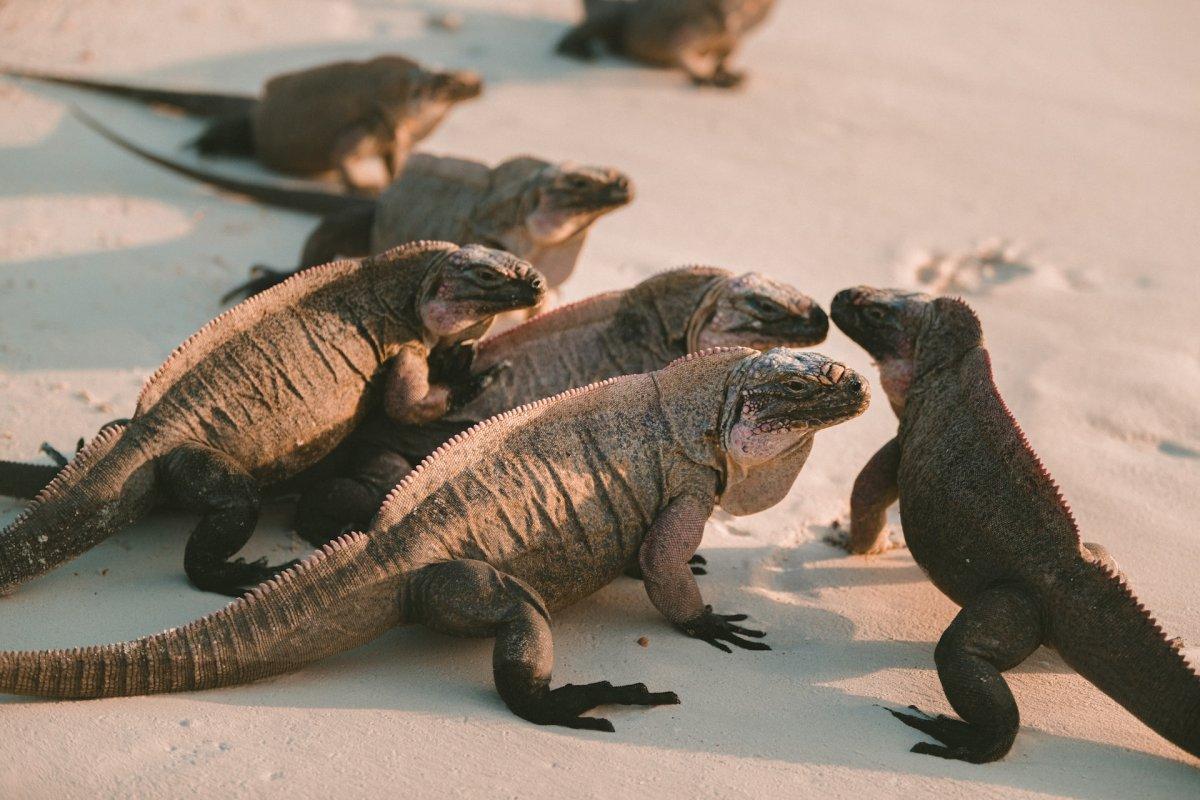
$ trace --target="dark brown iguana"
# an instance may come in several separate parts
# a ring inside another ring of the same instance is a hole
[[[414,154],[400,177],[377,200],[228,178],[171,161],[133,144],[83,113],[76,112],[82,121],[123,149],[179,174],[280,207],[326,215],[304,245],[299,268],[322,264],[334,259],[368,255],[409,241],[435,239],[463,244],[478,243],[506,250],[528,261],[544,275],[553,290],[571,275],[591,225],[600,217],[632,201],[632,181],[615,168],[549,162],[526,156],[512,158],[494,167],[464,159]],[[257,266],[254,279],[226,295],[224,300],[270,287],[294,273]]]
[[[173,107],[191,115],[215,118],[193,145],[200,153],[254,157],[265,166],[286,174],[311,175],[337,169],[348,186],[374,192],[382,189],[400,171],[415,144],[427,136],[455,104],[481,95],[482,81],[476,74],[464,71],[436,72],[400,56],[381,56],[365,61],[343,61],[280,75],[266,82],[260,97],[178,91],[126,85],[18,69],[0,69],[3,74],[116,95],[141,102]]]
[[[854,484],[849,550],[871,552],[882,532],[885,509],[898,498],[906,542],[913,556],[938,588],[963,607],[934,650],[939,679],[959,719],[893,712],[902,721],[936,739],[941,744],[918,743],[912,751],[978,763],[996,760],[1008,753],[1019,728],[1018,707],[1001,673],[1018,665],[1043,644],[1058,650],[1066,663],[1164,737],[1195,756],[1200,756],[1200,677],[1104,558],[1083,543],[1069,507],[996,389],[978,318],[964,302],[859,286],[839,293],[831,305],[834,322],[878,361],[883,387],[900,420],[898,434],[870,460]]]
[[[419,242],[358,262],[336,262],[310,271],[236,307],[211,322],[178,347],[144,386],[132,419],[106,427],[0,536],[0,591],[7,591],[83,552],[141,516],[161,497],[204,516],[188,541],[183,564],[190,580],[199,588],[234,594],[274,573],[271,566],[228,560],[246,543],[257,521],[260,488],[289,478],[327,455],[377,405],[397,421],[414,422],[432,419],[446,411],[448,389],[429,383],[426,360],[431,347],[480,336],[496,313],[535,304],[541,297],[544,280],[526,263],[506,253],[475,246],[460,248],[443,242]]]
[[[745,74],[730,71],[726,63],[744,35],[763,21],[773,7],[775,0],[584,0],[585,20],[566,34],[557,46],[559,54],[589,60],[597,58],[596,43],[601,43],[610,51],[650,65],[684,69],[696,84],[727,88],[735,87],[743,81]]]
[[[318,546],[341,531],[364,528],[390,489],[417,463],[454,435],[494,415],[541,398],[607,378],[655,370],[688,353],[716,346],[748,346],[762,351],[778,346],[813,346],[824,340],[828,329],[828,317],[815,301],[793,288],[752,272],[738,277],[718,267],[688,267],[656,275],[629,289],[599,295],[539,316],[503,334],[483,340],[474,351],[474,364],[455,375],[438,370],[438,380],[460,395],[474,398],[437,420],[421,425],[399,425],[376,412],[342,446],[343,462],[329,479],[311,481],[298,504],[294,527],[301,536]]]
[[[717,614],[704,604],[688,564],[715,504],[739,514],[766,509],[786,493],[803,464],[815,431],[859,415],[868,404],[868,386],[852,371],[817,354],[777,349],[765,354],[736,347],[689,356],[658,372],[612,379],[509,411],[453,439],[397,486],[366,533],[349,533],[224,609],[180,628],[129,642],[80,649],[0,654],[0,691],[58,698],[82,698],[193,690],[238,684],[277,674],[366,642],[401,624],[417,624],[457,636],[495,637],[493,669],[497,691],[514,714],[536,723],[612,731],[609,721],[579,715],[601,704],[655,705],[679,702],[673,692],[650,693],[644,685],[615,686],[606,682],[550,688],[553,656],[549,614],[594,592],[619,576],[630,561],[640,560],[649,597],[670,623],[686,634],[728,651],[728,642],[747,649],[767,649],[759,633],[737,625],[746,616]]]

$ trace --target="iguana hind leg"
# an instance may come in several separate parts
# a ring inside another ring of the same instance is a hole
[[[388,493],[412,469],[412,465],[400,454],[385,447],[374,445],[361,445],[354,455],[355,459],[348,474],[318,482],[302,494],[296,509],[295,530],[301,537],[315,546],[320,546],[349,530],[365,530]]]
[[[426,566],[413,575],[406,592],[406,612],[410,620],[447,634],[472,637],[494,636],[493,671],[497,691],[512,712],[533,723],[612,732],[614,728],[607,719],[580,716],[585,712],[603,704],[658,706],[680,702],[673,692],[650,693],[643,684],[616,686],[605,682],[549,688],[554,658],[548,611],[539,595],[523,582],[480,561],[460,560]]]
[[[199,512],[204,516],[190,536],[185,550],[184,567],[190,582],[198,588],[231,596],[238,596],[291,565],[268,566],[265,558],[249,563],[243,559],[229,560],[248,541],[257,523],[260,499],[257,483],[242,467],[225,454],[197,443],[176,448],[164,461],[164,476],[174,498],[185,509]]]
[[[916,714],[891,711],[902,722],[938,740],[939,744],[920,742],[912,747],[912,752],[977,763],[999,760],[1009,751],[1019,729],[1019,709],[1001,673],[1016,666],[1036,650],[1043,640],[1041,617],[1036,603],[1020,590],[1007,585],[986,590],[964,607],[940,639],[935,651],[938,674],[947,698],[962,720],[945,716],[929,717],[913,707]]]

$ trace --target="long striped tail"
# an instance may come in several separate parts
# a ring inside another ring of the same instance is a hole
[[[184,91],[128,85],[28,70],[0,68],[0,73],[15,77],[71,87],[123,98],[150,105],[167,105],[192,116],[211,117],[245,116],[250,114],[258,101],[254,96],[222,93]]]
[[[365,551],[369,537],[352,533],[335,540],[303,561],[222,609],[186,625],[132,641],[74,649],[0,653],[0,692],[60,699],[78,699],[200,690],[245,683],[288,671],[371,640],[401,622],[396,584]]]
[[[153,505],[155,483],[153,458],[135,437],[127,434],[128,424],[105,427],[35,498],[19,517],[0,532],[0,592],[8,592],[21,583],[49,571],[89,549],[142,516]]]
[[[1060,652],[1065,662],[1152,729],[1193,756],[1200,757],[1200,675],[1133,594],[1121,577],[1103,566],[1081,560],[1072,568],[1070,577],[1058,582],[1048,604],[1051,643]]]

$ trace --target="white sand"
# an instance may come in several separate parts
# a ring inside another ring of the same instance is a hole
[[[1147,603],[1200,661],[1200,609],[1195,582],[1200,556],[1200,353],[1197,255],[1200,251],[1200,6],[1191,0],[970,3],[908,0],[787,0],[741,55],[752,79],[740,94],[693,91],[678,74],[650,72],[609,60],[589,69],[549,54],[576,5],[570,0],[456,3],[466,22],[457,34],[426,29],[426,5],[382,2],[16,0],[0,6],[0,51],[7,62],[182,85],[250,89],[283,69],[393,50],[443,64],[479,68],[491,82],[485,99],[458,109],[427,144],[433,150],[495,160],[521,151],[621,166],[639,183],[636,204],[597,225],[567,298],[629,284],[654,271],[693,260],[768,272],[822,299],[853,283],[916,285],[914,266],[922,252],[966,253],[993,236],[1019,244],[1019,268],[1004,264],[973,283],[1004,395],[1073,504],[1087,538],[1108,544]],[[0,714],[0,796],[11,797],[165,796],[772,797],[952,796],[1189,797],[1200,787],[1196,765],[1042,650],[1009,676],[1023,711],[1023,731],[1006,761],[981,768],[908,753],[918,735],[890,718],[879,705],[948,709],[932,667],[933,644],[955,612],[904,552],[849,560],[819,542],[829,520],[844,513],[853,475],[896,424],[882,401],[862,419],[825,434],[787,502],[761,516],[710,525],[704,593],[719,609],[745,611],[769,631],[774,652],[724,654],[669,630],[634,581],[621,581],[556,618],[557,681],[637,680],[682,694],[681,707],[611,711],[615,735],[530,726],[508,713],[490,687],[490,644],[407,631],[290,676],[220,692],[78,703],[5,702]],[[131,408],[141,381],[177,343],[219,310],[215,299],[257,261],[286,265],[293,258],[312,219],[232,202],[132,160],[64,115],[72,98],[139,141],[168,152],[198,127],[114,101],[1,81],[0,110],[0,457],[33,459],[43,438],[63,447]],[[0,645],[25,648],[105,642],[177,625],[222,603],[185,585],[180,560],[191,519],[158,515],[0,603]],[[279,560],[304,552],[277,512],[266,517],[251,549]],[[863,353],[835,331],[823,349],[876,377]],[[3,500],[0,523],[19,508]]]

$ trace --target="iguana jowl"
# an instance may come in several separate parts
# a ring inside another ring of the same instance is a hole
[[[772,9],[776,0],[584,0],[585,20],[566,34],[558,44],[558,53],[591,61],[596,57],[596,43],[602,43],[609,51],[655,66],[682,68],[696,84],[727,88],[740,85],[745,75],[728,70],[727,62],[745,34],[760,24]]]
[[[245,544],[257,521],[260,488],[291,477],[328,454],[377,405],[393,418],[408,422],[427,421],[446,411],[447,387],[429,384],[426,357],[433,346],[479,336],[496,313],[530,306],[540,301],[544,281],[525,261],[478,246],[460,248],[443,242],[419,242],[359,262],[336,262],[310,271],[236,307],[211,322],[180,346],[147,382],[131,420],[106,427],[0,536],[0,590],[6,591],[73,558],[139,517],[161,498],[204,515],[187,543],[184,561],[188,578],[199,588],[235,594],[275,572],[271,566],[228,560]]]
[[[381,56],[365,61],[342,61],[277,76],[266,83],[260,97],[178,91],[119,84],[25,70],[3,69],[0,73],[120,96],[142,102],[171,106],[191,115],[216,118],[193,144],[200,153],[252,156],[269,168],[288,174],[313,175],[337,168],[350,187],[378,191],[399,173],[414,145],[429,134],[456,103],[479,96],[483,84],[476,74],[464,71],[432,71],[411,60],[397,56]]]
[[[898,433],[866,465],[854,486],[849,550],[866,553],[878,547],[887,507],[898,498],[905,538],[912,555],[938,588],[963,607],[934,650],[939,679],[959,719],[893,712],[901,721],[935,738],[940,744],[918,743],[913,751],[974,762],[996,761],[1008,752],[1020,727],[1018,707],[1001,673],[1018,665],[1044,643],[1058,651],[1066,663],[1164,737],[1195,756],[1200,756],[1200,676],[1139,602],[1103,552],[1082,542],[1072,512],[997,391],[978,318],[964,302],[860,286],[837,294],[831,307],[834,322],[878,361],[882,385],[900,421]]]
[[[599,704],[673,704],[674,693],[649,693],[643,685],[614,686],[606,682],[550,688],[553,659],[549,613],[595,591],[621,574],[631,559],[640,559],[652,603],[682,632],[720,646],[726,641],[753,648],[738,615],[721,616],[705,606],[687,563],[716,503],[735,513],[752,513],[778,501],[802,466],[816,430],[857,416],[868,404],[868,387],[854,372],[820,355],[779,349],[763,354],[735,347],[689,356],[658,372],[617,378],[534,403],[493,418],[441,448],[394,490],[366,534],[347,534],[224,609],[185,626],[130,642],[74,650],[0,653],[0,691],[61,699],[191,690],[238,684],[289,670],[365,642],[398,625],[411,623],[459,636],[494,636],[493,670],[498,693],[515,714],[537,723],[611,731],[607,720],[579,716]]]
[[[412,240],[440,240],[463,244],[477,243],[506,250],[530,262],[547,280],[551,290],[562,284],[572,273],[593,222],[633,200],[632,180],[615,168],[550,162],[527,156],[514,157],[494,167],[466,159],[414,154],[397,180],[377,199],[244,181],[189,167],[155,154],[123,138],[84,113],[75,112],[83,122],[125,150],[179,174],[279,207],[322,214],[324,218],[304,244],[299,267],[304,268],[343,258],[369,255]],[[257,266],[254,279],[228,293],[224,299],[263,290],[295,273]]]
[[[388,491],[417,463],[452,436],[495,414],[578,386],[613,377],[655,370],[686,354],[715,346],[749,346],[763,351],[778,346],[807,347],[823,342],[828,330],[828,318],[817,302],[795,289],[755,273],[736,276],[724,269],[696,266],[669,271],[647,279],[630,289],[602,294],[543,314],[506,333],[482,340],[474,350],[474,363],[464,376],[437,371],[438,381],[473,399],[439,419],[420,425],[401,425],[375,413],[341,446],[344,463],[334,467],[335,476],[310,482],[297,507],[295,527],[302,537],[318,545],[344,530],[366,526]]]

